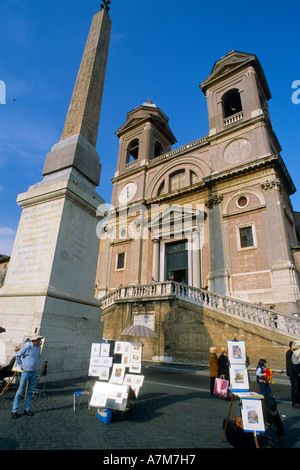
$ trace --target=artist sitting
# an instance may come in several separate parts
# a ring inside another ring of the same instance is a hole
[[[14,375],[14,373],[12,370],[14,364],[16,359],[16,356],[14,356],[10,361],[8,365],[4,366],[0,366],[0,382],[4,381],[5,376],[6,377],[10,377]],[[20,347],[16,345],[14,350],[16,354],[20,349]]]

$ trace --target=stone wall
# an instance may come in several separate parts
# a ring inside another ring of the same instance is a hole
[[[222,346],[227,346],[227,341],[235,339],[244,340],[250,361],[250,367],[255,369],[259,359],[263,358],[267,360],[269,367],[276,369],[285,369],[285,354],[292,339],[275,331],[269,330],[203,307],[194,305],[184,301],[172,298],[165,300],[159,300],[138,302],[118,302],[103,310],[102,319],[104,326],[104,337],[110,339],[134,339],[119,336],[121,332],[127,326],[134,324],[134,316],[142,312],[146,315],[154,315],[155,320],[155,330],[158,335],[158,339],[140,338],[133,338],[137,341],[144,343],[143,359],[197,364],[208,364],[209,356],[209,348],[213,345],[217,347],[217,353],[220,354]]]

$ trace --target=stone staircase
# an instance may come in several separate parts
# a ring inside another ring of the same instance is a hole
[[[216,294],[203,289],[195,288],[187,285],[183,285],[175,282],[168,281],[166,282],[152,283],[143,285],[120,287],[100,299],[102,310],[104,310],[115,303],[130,301],[174,299],[179,299],[204,308],[227,315],[246,323],[258,326],[268,331],[268,335],[272,331],[289,337],[296,340],[300,340],[300,318],[296,316],[292,316],[257,305],[248,303],[241,300]],[[273,319],[274,313],[277,318]]]

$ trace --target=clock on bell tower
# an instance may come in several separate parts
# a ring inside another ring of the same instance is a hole
[[[136,194],[137,186],[135,182],[127,182],[122,188],[119,193],[119,202],[122,203],[127,203],[131,201],[135,195]]]

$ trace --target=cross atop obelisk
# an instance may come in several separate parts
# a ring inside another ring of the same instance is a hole
[[[104,86],[111,29],[111,20],[108,13],[110,1],[106,0],[101,6],[101,10],[94,15],[88,38],[82,59],[72,97],[66,119],[60,142],[53,147],[51,152],[47,156],[43,171],[44,176],[69,167],[75,167],[95,184],[99,185],[101,165],[95,154]]]
[[[102,4],[101,5],[101,10],[102,8],[107,10],[108,11],[111,9],[109,8],[111,7],[107,6],[111,4],[111,1],[109,0],[104,0]]]

